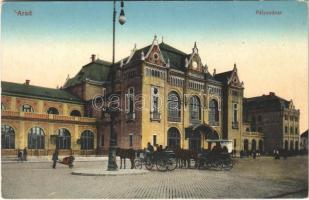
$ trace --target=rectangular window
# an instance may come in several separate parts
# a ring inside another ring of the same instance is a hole
[[[285,120],[288,120],[288,116],[286,114],[285,116]]]
[[[288,128],[289,127],[285,126],[285,133],[288,133]]]
[[[236,149],[236,139],[234,139],[234,149]]]
[[[292,134],[294,132],[293,127],[290,127],[290,133]]]
[[[133,135],[131,133],[129,136],[129,146],[132,147],[133,145]]]
[[[157,135],[153,135],[153,145],[156,145],[157,143]]]
[[[298,128],[296,126],[295,130],[295,134],[298,134]]]
[[[237,121],[238,116],[237,115],[238,105],[236,104],[234,104],[233,113],[233,122],[236,123]]]

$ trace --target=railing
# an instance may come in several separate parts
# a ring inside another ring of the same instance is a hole
[[[191,117],[190,122],[192,124],[200,124],[201,122],[201,120],[197,119],[192,119]]]
[[[150,115],[150,119],[153,121],[160,121],[160,113],[158,112],[151,112]]]
[[[262,137],[265,135],[263,133],[259,132],[252,131],[254,132],[248,131],[250,132],[247,131],[243,133],[249,136],[257,136]]]
[[[232,122],[232,128],[234,129],[238,129],[239,127],[239,123],[237,122]]]
[[[88,122],[96,122],[96,118],[81,117],[67,116],[61,115],[57,115],[41,113],[22,112],[14,111],[1,111],[1,116],[4,117],[21,117],[33,119],[47,119],[52,120],[67,121],[71,121]]]
[[[20,112],[12,111],[1,111],[1,116],[5,116],[18,117],[20,114]]]
[[[212,126],[219,126],[219,122],[217,121],[212,121],[214,122],[209,122],[209,125]]]
[[[175,122],[180,122],[181,120],[181,118],[179,117],[168,117],[168,121]]]

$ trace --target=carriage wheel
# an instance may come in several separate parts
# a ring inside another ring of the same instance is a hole
[[[167,171],[167,161],[166,161],[162,159],[161,159],[157,161],[156,164],[157,169],[162,172],[165,171]]]
[[[233,167],[233,160],[231,159],[226,159],[228,160],[224,160],[222,163],[222,168],[226,170],[231,170]]]
[[[150,160],[146,160],[145,162],[145,166],[147,170],[152,170],[153,166],[153,164]]]
[[[223,164],[224,163],[220,160],[215,160],[214,163],[214,167],[218,170],[222,170]]]
[[[142,169],[142,161],[139,159],[135,160],[134,163],[135,169]]]
[[[167,163],[167,169],[170,171],[175,170],[177,167],[177,162],[175,158],[170,158],[168,159],[166,165]]]

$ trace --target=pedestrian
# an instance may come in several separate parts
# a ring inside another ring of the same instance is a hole
[[[22,159],[22,153],[19,148],[18,150],[17,148],[17,153],[18,161],[21,161]]]
[[[152,146],[150,142],[147,143],[146,154],[146,158],[147,158],[151,160],[152,160],[152,156],[154,151],[154,147]]]
[[[53,164],[53,169],[57,168],[56,167],[56,165],[58,158],[58,149],[56,149],[52,156]]]
[[[23,160],[26,161],[27,161],[27,148],[25,147],[23,151]]]
[[[253,150],[252,155],[253,153],[252,157],[253,155],[253,159],[256,159],[256,154],[257,154],[255,150]]]

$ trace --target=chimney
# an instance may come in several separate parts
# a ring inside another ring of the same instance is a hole
[[[91,56],[91,61],[94,62],[96,58],[96,56],[97,55],[93,54]]]
[[[275,93],[273,92],[269,92],[270,97],[271,96],[275,96]]]
[[[30,80],[28,78],[25,83],[26,85],[30,85]]]

